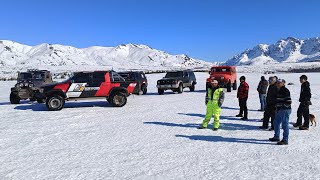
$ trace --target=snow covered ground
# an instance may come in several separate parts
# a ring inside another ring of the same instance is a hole
[[[199,131],[196,127],[203,121],[205,110],[204,98],[205,81],[208,73],[196,73],[198,83],[196,92],[191,92],[187,90],[182,94],[175,94],[168,92],[162,96],[157,95],[155,85],[157,80],[165,74],[157,74],[147,75],[150,83],[148,96],[130,96],[127,105],[122,108],[111,108],[105,100],[73,102],[66,102],[66,109],[56,112],[47,111],[44,104],[30,103],[26,100],[19,105],[10,105],[9,100],[10,87],[16,82],[0,82],[0,179],[43,179],[47,180],[56,179],[320,179],[320,154],[319,127],[311,127],[309,131],[299,131],[291,128],[289,146],[277,146],[266,139],[273,136],[273,132],[260,130],[262,112],[257,111],[260,105],[256,88],[261,74],[246,74],[251,89],[248,103],[250,120],[242,121],[234,117],[238,112],[238,105],[235,91],[227,94],[222,112],[221,129],[216,132],[209,129]],[[298,96],[300,91],[299,74],[276,74],[280,77],[295,84],[289,87],[293,100],[293,112],[290,118],[290,122],[295,122],[298,103]],[[320,88],[319,73],[308,74],[310,80],[313,96],[313,105],[309,111],[319,117]]]

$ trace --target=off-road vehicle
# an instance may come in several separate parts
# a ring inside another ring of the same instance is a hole
[[[133,82],[137,83],[136,87],[133,92],[133,94],[139,94],[137,95],[146,94],[147,92],[148,82],[146,76],[142,71],[137,72],[131,71],[127,71],[129,72],[118,72],[118,74],[124,78],[127,82]]]
[[[10,98],[10,102],[13,104],[19,104],[21,99],[22,100],[30,99],[30,101],[34,101],[36,100],[40,103],[41,103],[45,102],[39,97],[38,96],[40,87],[46,84],[50,84],[53,83],[52,77],[49,71],[45,70],[29,69],[31,70],[29,70],[25,72],[18,72],[18,75],[17,82],[14,87],[11,88]]]
[[[211,68],[210,73],[209,71],[210,76],[207,80],[207,87],[212,80],[216,80],[218,81],[220,86],[226,88],[227,88],[227,92],[231,92],[233,90],[231,89],[236,90],[237,88],[237,77],[236,68],[233,66],[215,66]]]
[[[127,97],[132,93],[136,86],[136,83],[128,82],[117,73],[113,71],[94,71],[92,72],[79,72],[75,73],[71,78],[62,82],[43,86],[41,92],[45,99],[46,97],[46,105],[48,109],[53,111],[60,110],[64,107],[65,101],[74,100],[79,100],[91,98],[106,98],[109,103],[116,107],[120,107],[124,106],[127,102]]]
[[[174,92],[183,93],[184,88],[188,88],[187,87],[191,90],[189,91],[194,91],[195,89],[195,85],[197,84],[196,79],[196,78],[193,71],[187,70],[183,70],[185,71],[181,71],[169,72],[167,73],[164,78],[157,81],[158,94],[160,95],[164,94],[164,91],[169,89],[173,91]]]

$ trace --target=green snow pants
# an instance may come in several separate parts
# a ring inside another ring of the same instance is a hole
[[[210,100],[209,102],[208,100],[206,114],[204,121],[203,119],[202,127],[203,127],[207,128],[210,121],[212,117],[213,116],[214,116],[214,120],[213,127],[215,128],[219,128],[220,124],[220,119],[221,107],[218,106],[218,102],[214,102]]]

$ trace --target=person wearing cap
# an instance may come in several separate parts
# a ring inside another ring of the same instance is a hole
[[[299,101],[300,103],[297,113],[297,122],[294,124],[292,125],[295,127],[299,127],[299,130],[308,130],[309,128],[309,105],[311,105],[311,94],[310,83],[306,80],[308,79],[306,75],[302,75],[300,78],[301,88]],[[302,116],[304,118],[304,122],[302,125]]]
[[[262,77],[261,75],[261,80],[258,85],[257,90],[259,94],[260,104],[260,110],[258,111],[264,111],[266,106],[266,100],[267,94],[268,82],[263,75]]]
[[[268,129],[269,125],[269,120],[271,117],[271,128],[268,130],[274,130],[275,109],[275,101],[277,97],[278,90],[277,85],[276,86],[277,81],[276,77],[272,76],[270,77],[269,78],[269,87],[268,87],[266,100],[267,104],[264,112],[264,116],[262,120],[263,120],[263,125],[258,128],[263,129]]]
[[[217,80],[213,80],[208,86],[207,88],[206,99],[205,101],[207,106],[205,120],[204,118],[202,125],[197,129],[206,129],[212,117],[213,115],[214,117],[213,129],[214,131],[218,130],[218,129],[220,125],[220,119],[221,107],[224,101],[224,93],[223,88],[220,87]]]
[[[285,86],[285,82],[286,83],[284,79],[278,79],[277,82],[278,91],[276,101],[275,99],[276,109],[276,115],[274,125],[274,137],[268,139],[273,142],[277,142],[277,145],[288,145],[289,131],[289,119],[291,112],[291,104],[292,102],[289,89],[288,90]],[[283,133],[283,137],[281,141],[280,140],[280,125],[282,124]]]
[[[240,119],[244,120],[247,120],[248,118],[247,99],[248,101],[249,86],[246,82],[246,80],[245,76],[241,76],[240,79],[240,83],[237,94],[237,97],[239,101],[240,111],[238,115],[235,116],[238,117],[243,117]]]

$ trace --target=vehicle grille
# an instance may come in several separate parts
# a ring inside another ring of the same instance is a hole
[[[160,83],[160,85],[171,84],[172,84],[172,81],[168,80],[161,80]]]

